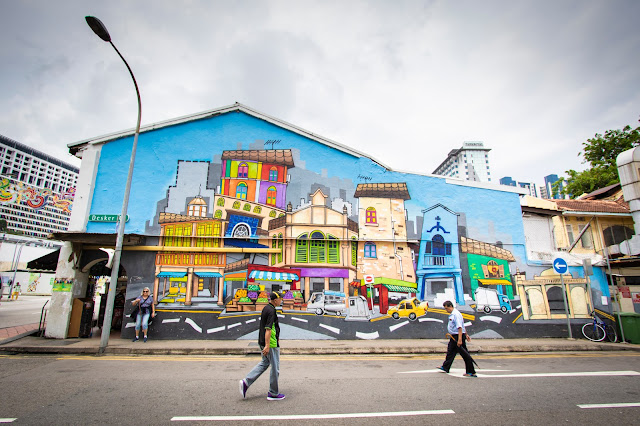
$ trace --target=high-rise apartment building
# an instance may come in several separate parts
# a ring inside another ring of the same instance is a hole
[[[558,193],[554,194],[553,189],[553,184],[559,180],[558,174],[551,174],[544,177],[544,185],[546,192],[547,197],[543,198],[554,199],[562,199],[565,197],[559,193],[563,188],[562,182],[559,183]]]
[[[484,182],[490,182],[491,178],[488,155],[490,148],[485,148],[483,142],[475,141],[465,141],[461,148],[452,150],[448,153],[447,158],[434,170],[433,174],[460,178],[466,180]]]
[[[79,169],[67,163],[4,136],[0,135],[0,218],[6,220],[8,230],[44,239],[49,233],[66,230],[68,226]]]
[[[535,184],[527,182],[522,182],[516,181],[510,177],[507,176],[500,179],[499,181],[501,185],[505,185],[510,186],[523,188],[527,190],[529,195],[534,196],[532,197],[537,197],[537,190]]]

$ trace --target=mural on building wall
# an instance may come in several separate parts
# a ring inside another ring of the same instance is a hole
[[[139,253],[125,251],[122,263],[130,276],[127,301],[139,295],[142,287],[151,286],[161,320],[152,324],[152,333],[161,338],[256,339],[256,321],[272,290],[283,293],[283,338],[328,339],[353,339],[441,337],[447,316],[441,302],[453,300],[462,312],[472,337],[501,337],[562,335],[563,314],[558,312],[559,277],[549,276],[547,268],[527,262],[518,193],[469,186],[460,181],[390,171],[369,159],[348,154],[246,114],[224,114],[218,117],[141,135],[139,149],[141,169],[136,171],[126,232],[145,234],[158,248],[151,263]],[[91,214],[110,214],[114,199],[105,197],[98,186],[118,185],[120,160],[129,154],[115,141],[103,146]],[[588,283],[577,275],[565,278],[572,318],[584,318],[602,300],[591,296],[589,286],[606,294],[599,276]],[[88,232],[104,232],[109,224],[88,223]],[[132,321],[124,325],[125,335],[132,332]]]
[[[0,181],[0,204],[18,204],[34,210],[39,210],[47,206],[55,207],[66,213],[71,213],[75,192],[75,188],[70,188],[63,193],[55,193],[48,189],[42,189],[29,186],[20,182],[13,183],[8,179],[5,178]]]

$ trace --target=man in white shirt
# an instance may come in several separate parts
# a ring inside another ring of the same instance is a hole
[[[447,329],[452,338],[449,339],[446,358],[443,364],[439,369],[444,372],[448,373],[455,358],[459,351],[464,360],[466,369],[465,377],[477,377],[474,367],[472,359],[467,350],[465,340],[471,340],[466,333],[463,317],[459,311],[455,309],[451,301],[445,301],[442,306],[449,314]]]

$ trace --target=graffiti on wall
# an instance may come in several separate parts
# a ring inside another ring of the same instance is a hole
[[[557,310],[558,277],[549,277],[543,268],[527,262],[518,194],[478,188],[440,178],[388,171],[369,160],[360,160],[277,127],[265,129],[244,116],[222,116],[193,125],[200,131],[210,126],[243,127],[243,132],[205,141],[186,137],[184,127],[171,136],[182,141],[163,157],[157,141],[151,133],[142,138],[139,150],[147,178],[139,179],[145,183],[132,190],[129,231],[153,236],[158,248],[152,263],[145,263],[136,274],[136,282],[127,289],[128,300],[138,296],[143,285],[151,287],[162,321],[153,322],[159,337],[255,339],[255,321],[272,290],[283,293],[283,322],[296,338],[325,339],[442,337],[447,315],[441,304],[450,299],[462,313],[473,337],[507,337],[561,334],[562,316]],[[566,279],[571,318],[583,318],[595,304],[584,279],[576,275]],[[108,143],[103,149],[98,180],[110,185],[118,177],[117,166],[122,150]],[[105,213],[113,202],[96,189],[91,212]],[[137,253],[125,252],[122,264],[134,265]],[[90,232],[104,232],[106,224],[89,223]],[[255,137],[246,143],[237,143],[253,131]],[[216,148],[203,154],[203,146]],[[601,288],[596,279],[590,286]]]
[[[63,193],[55,193],[48,189],[42,189],[33,187],[26,185],[21,182],[12,183],[9,179],[4,178],[0,182],[0,204],[19,204],[34,210],[39,210],[47,206],[55,207],[66,213],[71,213],[75,192],[75,188],[70,188]]]

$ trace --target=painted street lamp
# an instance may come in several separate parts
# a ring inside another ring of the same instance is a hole
[[[100,20],[91,16],[85,17],[87,23],[97,36],[99,36],[104,42],[109,42],[126,66],[132,78],[136,92],[138,104],[138,115],[128,172],[121,213],[118,222],[117,235],[110,280],[109,288],[99,349],[99,353],[104,353],[108,343],[111,327],[116,290],[121,257],[130,191],[138,138],[141,120],[141,100],[138,86],[133,73],[128,64],[111,40],[108,30]]]

